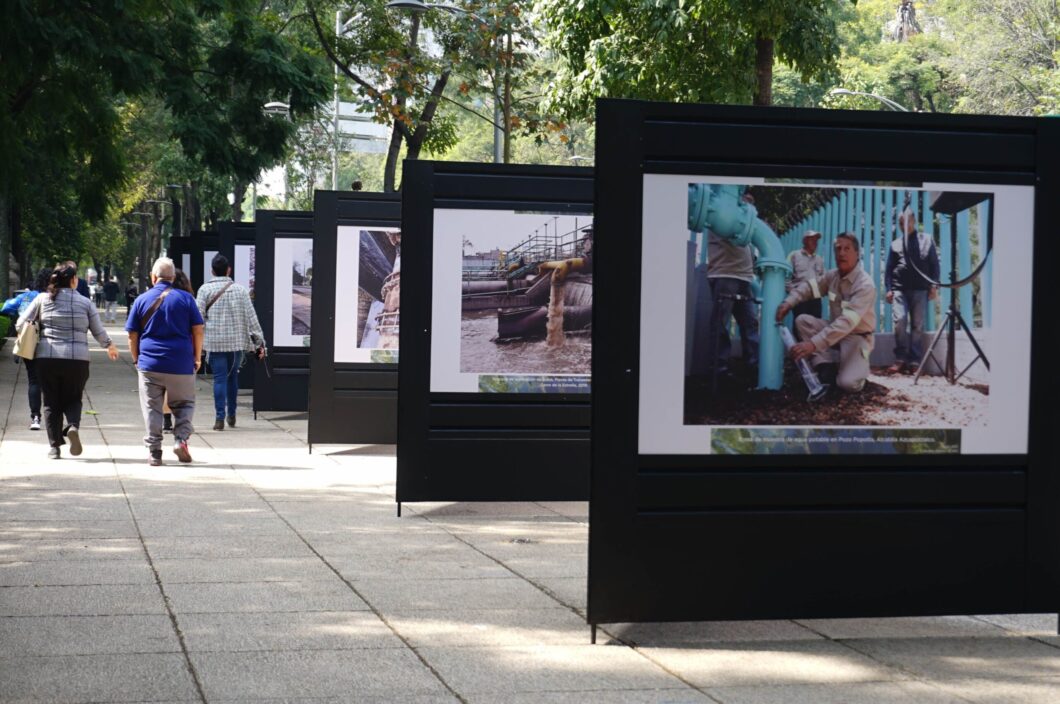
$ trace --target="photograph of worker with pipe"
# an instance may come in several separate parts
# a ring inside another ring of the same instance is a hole
[[[460,373],[478,375],[480,392],[586,392],[591,363],[592,274],[592,217],[524,214],[504,227],[482,226],[463,231],[461,238],[460,327]],[[582,376],[571,386],[569,375]]]
[[[400,263],[401,231],[360,230],[358,240],[359,250],[357,318],[357,339],[359,349],[392,351],[396,353],[398,346],[400,314]],[[397,362],[396,354],[375,355],[370,361],[377,362]]]
[[[979,192],[931,191],[915,186],[806,187],[797,183],[737,184],[690,183],[688,187],[688,301],[686,328],[685,424],[715,426],[859,426],[868,441],[885,437],[872,428],[919,429],[919,436],[897,452],[959,452],[959,429],[983,428],[989,419],[990,363],[979,341],[990,328],[992,296],[989,257],[992,241],[991,194]],[[760,452],[764,435],[735,429],[715,432],[714,445],[729,443],[728,451],[740,453],[740,443],[751,443]],[[769,437],[786,453],[785,438],[806,439],[803,431],[776,430]],[[849,430],[817,434],[824,445],[838,445],[836,437],[853,438]],[[830,447],[805,451],[836,451]]]

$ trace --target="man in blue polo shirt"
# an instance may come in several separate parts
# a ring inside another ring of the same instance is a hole
[[[204,323],[193,296],[185,291],[173,287],[175,268],[172,259],[162,257],[153,264],[151,275],[152,287],[135,300],[126,323],[132,359],[139,372],[139,393],[147,434],[144,441],[150,452],[149,465],[156,466],[162,465],[163,398],[167,397],[174,421],[174,452],[181,462],[191,462],[187,441],[193,431],[192,421],[195,405],[195,373],[199,368],[202,351]]]

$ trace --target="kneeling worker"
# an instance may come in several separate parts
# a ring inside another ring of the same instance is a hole
[[[795,320],[796,335],[800,341],[790,349],[790,354],[796,360],[808,357],[814,367],[839,362],[834,381],[843,391],[856,392],[862,389],[870,371],[869,358],[874,342],[876,290],[871,278],[860,266],[860,247],[857,238],[851,232],[837,235],[834,247],[837,268],[798,284],[776,310],[776,321],[781,324],[784,317],[798,304],[817,298],[828,297],[830,323],[809,314],[799,315]],[[828,382],[831,375],[824,373],[822,381]],[[819,368],[818,373],[827,371]]]

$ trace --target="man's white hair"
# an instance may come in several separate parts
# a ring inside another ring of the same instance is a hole
[[[173,260],[167,257],[159,257],[154,263],[152,267],[151,274],[160,280],[173,281],[175,277],[175,266]]]

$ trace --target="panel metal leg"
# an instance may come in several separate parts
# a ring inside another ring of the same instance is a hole
[[[397,517],[401,518],[402,512],[402,506],[401,501],[397,502]]]
[[[312,454],[312,443],[308,443],[308,450],[309,454]]]
[[[597,624],[590,624],[591,632],[591,644],[595,645],[597,641]]]

